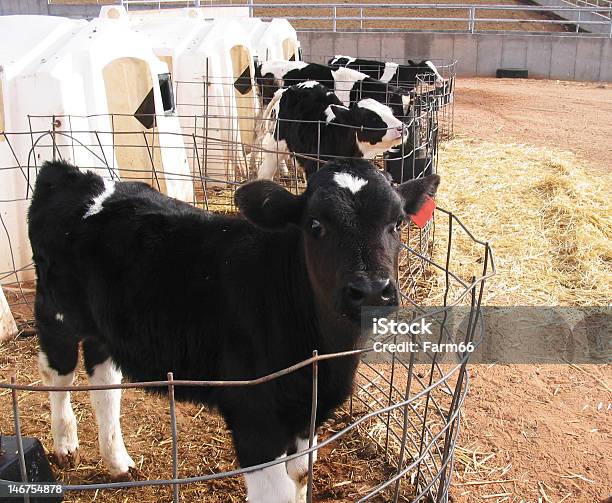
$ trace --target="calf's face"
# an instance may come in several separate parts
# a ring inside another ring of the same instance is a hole
[[[349,108],[331,105],[333,111],[336,118],[336,122],[350,125],[356,128],[356,136],[359,150],[364,158],[371,158],[399,144],[408,137],[409,131],[405,124],[395,117],[390,108],[372,99],[364,99]]]
[[[282,230],[286,225],[298,226],[302,235],[301,244],[308,277],[318,305],[337,316],[359,323],[362,306],[396,306],[399,300],[396,282],[397,265],[400,246],[400,226],[410,215],[415,214],[424,202],[426,195],[434,196],[440,179],[437,175],[393,186],[382,172],[364,160],[340,160],[330,162],[309,178],[307,191],[297,197],[272,181],[256,181],[243,186],[236,192],[236,202],[243,215],[257,226],[271,230]]]

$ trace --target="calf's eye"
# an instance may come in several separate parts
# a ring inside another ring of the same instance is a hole
[[[395,225],[394,230],[397,232],[399,232],[401,229],[403,223],[403,219],[399,218],[401,219],[398,219]]]
[[[317,220],[313,218],[310,222],[310,230],[311,234],[315,237],[319,237],[324,234],[324,229],[321,223]]]

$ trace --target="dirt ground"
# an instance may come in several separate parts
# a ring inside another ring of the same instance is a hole
[[[472,388],[466,404],[460,446],[480,453],[481,467],[473,472],[456,471],[452,491],[456,502],[595,502],[612,495],[612,370],[611,366],[523,365],[472,366]],[[586,168],[591,168],[602,176],[610,177],[612,165],[612,89],[609,84],[522,80],[480,79],[459,79],[456,91],[455,131],[459,137],[492,142],[531,145],[572,151]],[[480,183],[495,183],[494,178]]]
[[[548,80],[500,79],[458,79],[456,93],[455,130],[460,137],[503,143],[518,143],[543,147],[554,147],[573,152],[590,165],[606,174],[610,174],[612,167],[612,85],[604,83],[584,83]]]
[[[545,365],[475,365],[470,368],[471,388],[465,405],[451,494],[455,503],[563,503],[595,503],[612,494],[612,367],[600,365],[565,366]],[[612,143],[612,88],[608,85],[542,81],[459,79],[456,92],[455,135],[474,141],[556,148],[574,152],[578,161],[599,177],[610,176]],[[168,413],[164,399],[129,390],[123,401],[126,443],[144,477],[157,478],[170,476],[170,437]],[[178,405],[181,473],[202,474],[234,468],[234,455],[220,418],[189,404]],[[368,486],[372,475],[384,474],[384,467],[375,465],[358,438],[349,438],[343,446],[324,450],[315,472],[317,490],[315,500],[331,503],[354,501],[354,492]],[[94,422],[86,393],[74,398],[82,449],[81,464],[74,469],[57,472],[64,481],[73,483],[107,481],[107,476],[97,453]],[[36,341],[31,338],[0,345],[0,381],[5,381],[17,370],[17,381],[35,383],[39,380],[35,367]],[[183,488],[184,501],[219,503],[244,501],[244,489],[239,478]],[[22,395],[24,433],[40,436],[47,450],[51,447],[48,400],[27,392]],[[168,489],[149,489],[73,495],[66,501],[143,502],[171,501]],[[9,395],[0,391],[0,432],[12,431]],[[494,191],[495,176],[479,180]],[[440,172],[444,178],[445,163],[441,157]]]

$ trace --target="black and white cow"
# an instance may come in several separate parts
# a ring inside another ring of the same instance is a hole
[[[328,63],[333,69],[349,68],[363,73],[374,79],[391,83],[402,88],[411,89],[415,87],[417,82],[417,75],[423,75],[428,76],[432,83],[439,85],[443,84],[443,79],[435,65],[430,60],[424,60],[420,62],[415,62],[409,59],[409,65],[401,65],[397,63],[355,58],[349,56],[338,55],[330,59]]]
[[[315,81],[307,81],[287,88],[278,90],[274,99],[269,105],[265,116],[276,116],[272,132],[266,134],[263,140],[263,159],[258,171],[258,179],[272,179],[279,165],[288,158],[288,153],[295,153],[298,164],[303,168],[307,177],[316,171],[321,163],[337,157],[359,157],[372,158],[399,144],[409,136],[406,126],[394,116],[390,108],[372,99],[363,99],[347,108],[338,97],[326,87]]]
[[[397,118],[407,116],[410,109],[411,99],[410,93],[390,84],[369,77],[365,74],[349,68],[338,68],[334,69],[325,65],[301,62],[280,60],[266,61],[256,67],[256,79],[264,105],[267,106],[278,89],[309,81],[316,81],[334,91],[344,105],[348,106],[360,100],[368,98],[373,99],[390,107]]]
[[[252,380],[309,358],[315,348],[322,354],[349,351],[359,346],[361,306],[395,306],[399,302],[396,282],[401,222],[418,210],[427,194],[434,195],[439,181],[437,175],[393,187],[386,177],[365,160],[333,161],[313,175],[304,194],[294,195],[271,181],[254,181],[236,190],[236,203],[243,216],[214,215],[168,197],[139,182],[110,182],[62,162],[46,163],[40,171],[29,212],[29,232],[38,279],[35,308],[40,344],[39,365],[45,385],[66,386],[73,382],[81,342],[86,370],[92,385],[119,384],[123,374],[136,381],[165,380],[168,370],[179,380]],[[247,467],[277,459],[281,463],[245,474],[249,503],[291,503],[303,500],[307,455],[285,461],[284,455],[302,452],[307,446],[311,401],[311,366],[307,367],[256,386],[210,387],[175,387],[176,398],[217,407],[230,427],[240,467]],[[98,424],[100,452],[113,477],[126,477],[134,463],[125,448],[120,427],[120,390],[96,390],[90,393]],[[317,425],[321,425],[350,394],[358,356],[324,360],[319,363]],[[50,392],[54,452],[61,463],[75,462],[78,452],[77,426],[68,392]]]

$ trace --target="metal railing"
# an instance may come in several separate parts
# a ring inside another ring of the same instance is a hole
[[[566,6],[546,6],[455,4],[349,3],[316,3],[298,4],[276,3],[258,3],[252,0],[244,0],[219,2],[212,0],[205,1],[195,0],[121,0],[121,4],[128,10],[131,6],[158,8],[177,6],[200,6],[213,5],[217,7],[243,7],[248,4],[251,14],[266,19],[276,17],[282,17],[294,22],[296,27],[304,30],[321,31],[341,31],[359,29],[371,29],[388,31],[402,29],[418,30],[432,29],[432,26],[414,27],[414,23],[425,23],[429,25],[444,23],[443,27],[434,26],[437,31],[461,31],[470,33],[492,31],[486,24],[500,24],[507,25],[509,30],[520,28],[527,24],[534,25],[543,30],[566,25],[578,25],[587,30],[593,26],[605,26],[612,37],[612,4],[610,0],[568,0]],[[599,14],[602,20],[582,20],[578,23],[571,19],[562,18],[563,12]],[[440,12],[440,16],[428,14],[419,15],[419,11],[433,11]],[[514,18],[515,13],[522,13],[526,15]],[[544,17],[528,17],[536,14]],[[508,14],[505,18],[500,13]],[[386,26],[375,26],[382,23]]]
[[[573,5],[577,7],[583,7],[592,9],[591,13],[610,19],[612,13],[603,11],[601,12],[598,10],[601,8],[612,8],[612,0],[563,0],[563,2],[569,5]]]
[[[248,6],[250,15],[266,19],[281,17],[291,20],[297,29],[312,31],[339,31],[356,30],[396,31],[400,30],[421,31],[433,30],[474,33],[478,32],[499,31],[562,31],[564,26],[574,26],[568,32],[593,31],[612,37],[612,0],[563,0],[566,5],[558,6],[456,4],[350,3],[311,3],[307,4],[275,3],[258,3],[254,0],[95,0],[98,5],[119,4],[127,8],[147,8],[154,9],[209,6],[243,8]],[[590,14],[600,19],[582,19],[580,14]],[[56,4],[56,0],[48,0],[48,4]],[[519,17],[512,17],[517,13],[524,13]],[[432,10],[441,15],[431,15]],[[498,25],[504,25],[501,30]]]

